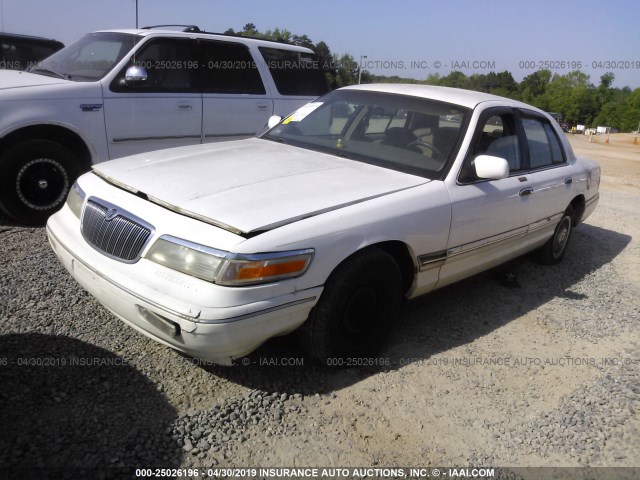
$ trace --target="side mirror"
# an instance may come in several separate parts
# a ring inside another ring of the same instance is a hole
[[[130,66],[125,73],[125,82],[128,84],[133,84],[143,82],[147,80],[148,76],[146,71],[143,67],[139,66]]]
[[[269,118],[268,123],[267,125],[269,129],[275,127],[282,119],[282,117],[275,115],[274,115]]]
[[[494,180],[509,177],[509,166],[507,161],[503,158],[487,155],[479,155],[474,159],[473,164],[475,168],[476,174],[479,178],[490,179]]]

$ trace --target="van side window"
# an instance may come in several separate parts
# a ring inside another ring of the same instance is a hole
[[[329,91],[327,81],[323,72],[323,66],[314,54],[303,52],[273,48],[259,47],[260,52],[272,76],[277,89],[281,95],[302,96],[321,96]]]
[[[247,47],[237,43],[200,40],[199,43],[202,54],[200,69],[203,74],[203,93],[252,94],[265,94],[265,89],[256,64]]]
[[[157,38],[146,43],[130,60],[111,87],[112,91],[129,92],[197,92],[197,87],[196,69],[192,67],[197,64],[194,48],[194,43],[191,39],[177,38]],[[123,85],[121,80],[124,79],[126,68],[134,65],[139,66],[145,69],[147,73],[147,80],[130,86]]]

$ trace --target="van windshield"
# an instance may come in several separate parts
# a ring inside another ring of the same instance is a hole
[[[121,33],[99,32],[89,34],[38,63],[28,70],[32,73],[67,79],[67,80],[88,82],[100,80],[129,52],[133,49],[141,37],[133,34]]]

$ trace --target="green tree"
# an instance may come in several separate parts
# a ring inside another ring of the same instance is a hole
[[[259,33],[255,24],[251,23],[248,23],[244,25],[243,29],[240,33],[240,35],[246,36],[250,36],[255,37],[259,36]]]
[[[468,79],[464,73],[460,71],[453,71],[440,79],[439,85],[444,86],[458,88],[468,88],[469,83]]]
[[[436,72],[437,73],[430,73],[427,77],[422,83],[429,85],[439,85],[441,80],[440,74]]]
[[[293,34],[286,29],[281,29],[277,27],[273,30],[267,30],[262,34],[260,36],[265,39],[274,41],[282,43],[286,43],[290,44],[294,42],[292,40]]]
[[[590,77],[582,72],[576,70],[563,75],[555,74],[550,83],[544,96],[545,98],[548,111],[559,112],[571,123],[576,124],[583,124],[590,125],[597,114],[597,109],[595,92],[595,88],[589,81]]]
[[[547,99],[545,95],[551,81],[552,74],[550,70],[539,70],[523,78],[523,79],[519,86],[520,94],[520,99],[525,102],[533,105],[544,110],[549,110]]]
[[[291,38],[292,43],[299,46],[307,48],[314,49],[314,45],[310,38],[306,35],[301,35],[301,36],[293,34]]]
[[[633,131],[638,130],[640,123],[640,88],[637,88],[625,98],[619,113],[620,117],[620,129],[623,131]]]
[[[623,117],[628,107],[627,98],[632,92],[630,88],[625,87],[621,89],[612,89],[611,94],[611,100],[603,104],[600,108],[594,122],[597,125],[609,126],[623,131],[631,129],[623,127]]]
[[[333,61],[336,66],[336,73],[335,84],[336,88],[356,84],[357,82],[359,70],[359,66],[354,57],[348,54],[344,54],[340,56],[334,54]]]

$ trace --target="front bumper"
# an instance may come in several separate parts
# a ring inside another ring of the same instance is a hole
[[[228,293],[238,289],[210,285],[205,293],[201,306],[193,303],[193,289],[191,285],[176,285],[175,277],[165,276],[158,280],[158,274],[164,267],[149,265],[129,265],[132,269],[147,270],[142,276],[155,276],[153,286],[130,275],[123,275],[117,269],[127,267],[102,255],[85,242],[79,231],[79,223],[66,205],[62,210],[51,217],[47,224],[47,232],[51,246],[61,262],[78,283],[121,320],[143,334],[161,343],[192,356],[221,364],[231,364],[233,359],[245,356],[270,338],[293,331],[305,321],[322,292],[322,286],[237,305],[229,304]],[[215,292],[221,292],[221,307],[215,307]],[[244,289],[242,297],[247,299],[247,290],[254,287],[240,287]]]

